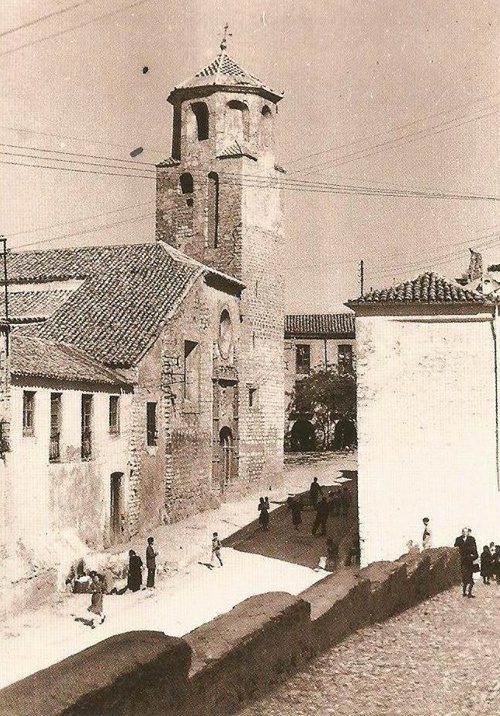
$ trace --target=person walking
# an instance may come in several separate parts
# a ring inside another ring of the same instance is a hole
[[[326,535],[326,529],[328,517],[329,516],[330,506],[326,498],[322,497],[316,508],[316,517],[312,529],[312,535],[315,535],[319,527],[321,530],[320,535]]]
[[[428,517],[424,517],[422,521],[424,525],[424,528],[422,538],[422,547],[424,550],[432,547],[432,532],[429,526],[430,521]]]
[[[336,571],[338,566],[339,554],[339,546],[330,536],[326,541],[327,549],[327,553],[325,569],[331,571]]]
[[[90,625],[93,630],[95,627],[95,617],[99,617],[99,624],[103,623],[105,619],[105,615],[103,609],[103,604],[104,586],[99,575],[94,570],[89,574],[91,581],[90,585],[91,595],[91,603],[87,610],[93,615],[90,620]]]
[[[296,531],[299,531],[300,525],[302,523],[302,519],[301,515],[302,511],[302,502],[300,496],[294,497],[290,496],[287,500],[287,505],[292,514],[292,523]]]
[[[318,482],[318,478],[315,476],[310,486],[309,495],[310,493],[310,502],[315,510],[320,496],[322,494],[322,488]]]
[[[221,567],[224,565],[221,558],[221,543],[218,537],[218,533],[214,531],[212,538],[212,546],[211,563],[212,565],[215,557],[217,558]]]
[[[135,592],[140,590],[142,583],[142,571],[143,563],[141,559],[134,550],[129,550],[129,562],[127,582],[127,587],[130,591]]]
[[[156,557],[158,556],[158,552],[156,552],[153,545],[154,543],[154,537],[149,537],[147,541],[148,543],[146,550],[146,566],[148,571],[147,578],[147,588],[155,588],[156,561]]]
[[[258,509],[259,513],[258,521],[261,526],[262,530],[267,531],[269,524],[269,507],[270,509],[269,503],[265,498],[261,497],[259,501]]]
[[[478,558],[477,546],[474,537],[469,533],[471,532],[469,528],[464,527],[460,536],[456,538],[454,546],[459,549],[460,555],[462,583],[462,596],[465,597],[473,598],[472,591],[474,584],[473,576],[474,566],[474,560]]]
[[[490,549],[488,545],[484,545],[483,550],[480,556],[480,574],[482,578],[485,585],[490,585],[490,579],[493,575],[492,572],[493,562],[493,558]]]

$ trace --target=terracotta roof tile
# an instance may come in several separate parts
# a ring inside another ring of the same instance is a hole
[[[416,278],[386,289],[378,289],[372,290],[354,301],[350,301],[347,305],[354,305],[390,303],[426,303],[445,304],[484,303],[488,300],[484,295],[478,292],[464,288],[455,282],[431,272],[427,272],[420,275]]]
[[[354,314],[350,313],[339,313],[337,314],[311,314],[289,315],[285,316],[285,337],[298,336],[306,337],[313,336],[355,338],[355,329]]]
[[[44,340],[34,336],[24,335],[18,332],[13,332],[11,339],[11,347],[10,358],[12,375],[19,378],[28,377],[39,377],[73,382],[81,381],[113,385],[124,387],[130,383],[123,376],[108,368],[83,352],[71,346]]]
[[[48,318],[52,314],[69,299],[74,291],[56,290],[51,291],[38,291],[8,292],[8,301],[9,319],[14,322],[23,321],[43,320]],[[5,306],[3,300],[0,303],[0,320],[5,319]]]
[[[257,157],[255,153],[242,146],[237,140],[230,145],[225,148],[217,154],[217,158],[225,158],[245,156],[255,160],[257,160]]]

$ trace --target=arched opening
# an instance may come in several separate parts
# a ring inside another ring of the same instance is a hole
[[[123,478],[124,476],[122,472],[113,472],[110,477],[110,534],[112,542],[117,542],[121,539],[122,531],[123,496]]]
[[[347,417],[343,417],[338,420],[335,426],[333,442],[332,446],[334,450],[343,450],[355,447],[357,443],[357,433],[356,426],[353,420]]]
[[[291,430],[291,447],[292,451],[313,451],[315,448],[315,432],[314,427],[310,421],[302,419],[295,422]]]
[[[207,105],[203,102],[197,102],[190,105],[195,116],[197,125],[197,137],[199,141],[209,139],[209,113]]]
[[[219,437],[219,441],[221,452],[221,486],[224,487],[228,486],[232,478],[233,462],[233,438],[232,431],[226,426],[220,430]]]
[[[247,142],[249,138],[249,112],[248,107],[244,102],[236,100],[231,100],[226,104],[230,111],[228,114],[227,127],[227,131],[228,137],[237,141]]]
[[[180,175],[179,181],[182,194],[192,194],[194,187],[193,176],[189,173],[184,173]]]
[[[232,324],[229,312],[226,308],[221,313],[219,325],[219,339],[218,343],[221,356],[226,360],[229,356],[233,340],[232,329]]]
[[[262,121],[262,140],[263,144],[266,148],[271,146],[272,140],[272,111],[268,105],[264,105],[261,111]]]
[[[220,187],[219,182],[219,175],[215,172],[210,172],[208,175],[208,200],[207,204],[208,210],[208,245],[214,248],[218,248],[219,232],[219,191]]]

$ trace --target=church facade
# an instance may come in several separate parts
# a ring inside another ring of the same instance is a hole
[[[157,166],[157,235],[151,243],[85,247],[9,254],[8,269],[12,350],[4,368],[10,377],[9,444],[1,457],[8,485],[17,481],[17,493],[3,495],[3,534],[9,539],[41,544],[63,530],[73,531],[75,538],[96,550],[219,503],[227,493],[244,492],[257,483],[281,478],[283,451],[283,280],[280,270],[283,241],[279,180],[281,169],[274,164],[273,140],[276,106],[281,97],[229,59],[223,44],[219,56],[191,80],[175,88],[168,97],[174,111],[172,156]],[[38,484],[33,499],[40,507],[36,522],[15,523],[16,509],[35,515],[38,507],[12,503],[24,493],[29,496],[34,473]],[[50,371],[50,349],[67,351]],[[30,470],[22,470],[23,455],[30,455]],[[63,372],[70,357],[74,371]],[[26,362],[25,351],[37,353]]]

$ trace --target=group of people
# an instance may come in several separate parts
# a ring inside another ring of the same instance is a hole
[[[127,589],[133,592],[139,591],[142,587],[143,569],[143,563],[141,557],[133,550],[129,550],[129,561],[127,581]],[[156,558],[159,553],[155,550],[153,537],[149,537],[147,541],[146,554],[146,561],[147,575],[146,588],[155,588],[156,564]]]
[[[325,536],[326,532],[328,519],[330,515],[337,516],[348,514],[351,502],[349,488],[345,486],[341,488],[337,487],[329,491],[328,496],[324,495],[324,489],[319,483],[316,476],[311,484],[309,492],[310,502],[313,508],[316,512],[316,516],[312,528],[312,534],[315,535],[319,532],[319,536]],[[299,530],[302,520],[302,512],[304,505],[301,496],[290,496],[287,500],[287,505],[292,515],[292,523],[295,529]]]
[[[500,585],[500,545],[496,545],[493,541],[488,545],[484,545],[481,555],[479,557],[475,538],[472,536],[470,528],[464,527],[460,536],[456,538],[454,546],[458,548],[460,552],[462,587],[462,594],[464,597],[473,598],[472,592],[474,584],[473,574],[479,571],[485,585],[490,585],[493,577]]]

